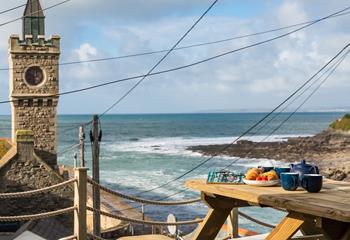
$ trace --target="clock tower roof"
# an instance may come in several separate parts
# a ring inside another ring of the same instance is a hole
[[[40,2],[40,0],[28,0],[26,6],[23,17],[23,38],[25,38],[25,35],[31,35],[33,36],[33,40],[35,43],[38,39],[38,35],[45,35],[45,18]]]

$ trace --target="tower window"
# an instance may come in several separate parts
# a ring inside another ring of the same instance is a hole
[[[21,107],[23,106],[23,100],[18,100],[18,106]]]

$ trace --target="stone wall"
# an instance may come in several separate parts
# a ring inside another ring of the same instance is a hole
[[[0,186],[1,192],[19,192],[42,188],[63,182],[59,177],[55,175],[54,171],[48,171],[44,164],[34,159],[26,162],[22,162],[16,157],[0,171],[0,177],[1,181]],[[72,189],[65,187],[64,188],[55,190],[48,193],[36,195],[27,198],[23,198],[6,200],[1,199],[0,202],[1,207],[0,210],[0,215],[4,216],[30,214],[56,210],[60,208],[69,207],[73,205],[71,198],[73,196]]]
[[[17,142],[17,154],[0,168],[0,192],[19,192],[32,190],[50,186],[57,184],[64,180],[43,161],[34,154],[33,147],[33,135],[31,131],[26,131]],[[6,200],[0,198],[0,215],[7,216],[31,214],[51,211],[73,206],[73,188],[66,186],[49,192],[31,196],[32,197],[10,199]],[[69,214],[69,218],[70,220],[73,214]]]

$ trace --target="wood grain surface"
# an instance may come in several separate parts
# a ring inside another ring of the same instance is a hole
[[[277,207],[292,211],[319,217],[322,217],[344,222],[350,223],[350,183],[334,181],[326,179],[324,181],[322,190],[318,193],[309,193],[300,188],[295,191],[286,191],[279,186],[271,187],[260,187],[245,185],[207,184],[204,179],[194,179],[186,181],[185,186],[189,188],[208,193],[245,201],[253,205],[275,207]]]

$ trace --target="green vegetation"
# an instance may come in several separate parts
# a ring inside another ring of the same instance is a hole
[[[3,139],[0,139],[0,159],[6,154],[11,147],[9,143],[8,144],[7,140]]]
[[[348,131],[350,131],[350,114],[346,114],[345,116],[340,119],[337,120],[330,125],[330,128],[337,130]]]

